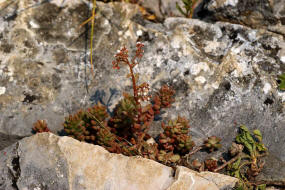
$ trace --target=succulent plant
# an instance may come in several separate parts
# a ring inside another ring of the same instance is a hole
[[[128,94],[124,94],[124,98],[119,102],[114,111],[114,115],[110,120],[110,125],[115,128],[118,129],[124,129],[129,130],[137,120],[138,112],[138,108],[135,101],[134,97]]]
[[[98,132],[97,131],[96,139],[98,144],[106,148],[108,151],[117,153],[121,153],[121,151],[119,143],[116,142],[116,136],[112,133],[108,129],[100,128]]]
[[[182,135],[177,135],[175,145],[175,150],[181,154],[184,155],[190,151],[191,150],[192,150],[195,145],[196,144],[192,141],[191,136],[184,134],[180,134]]]
[[[187,134],[189,133],[189,129],[190,127],[188,123],[188,120],[182,117],[178,116],[178,118],[177,119],[173,121],[171,120],[169,121],[167,127],[163,122],[162,124],[162,128],[163,128],[165,133],[167,136],[171,136],[183,134]]]
[[[194,159],[192,162],[192,166],[196,169],[201,167],[202,165],[202,164],[198,159]]]
[[[164,128],[164,132],[160,134],[159,139],[159,143],[161,148],[168,151],[173,151],[183,155],[187,153],[191,150],[192,150],[195,144],[194,143],[191,139],[191,136],[188,135],[190,126],[189,127],[188,120],[182,117],[178,116],[178,117],[175,121],[170,120],[166,126],[163,122],[162,125],[163,130]]]
[[[92,107],[91,107],[86,110],[81,110],[74,114],[75,115],[70,115],[69,117],[65,118],[65,121],[63,125],[65,131],[68,135],[81,141],[87,141],[85,142],[95,143],[96,135],[96,134],[99,130],[102,127],[97,123],[100,122],[100,124],[106,125],[106,119],[108,118],[108,114],[105,106],[100,103],[97,104]]]
[[[152,159],[153,160],[157,160],[158,154],[158,144],[156,143],[148,143],[144,141],[142,145],[142,154],[144,158]]]
[[[93,106],[93,107],[88,108],[87,111],[88,113],[97,118],[100,122],[104,122],[109,116],[109,114],[107,112],[106,106],[105,106],[99,102],[98,103],[98,104]]]
[[[215,136],[210,137],[201,145],[192,150],[195,145],[189,134],[189,121],[183,117],[178,116],[176,120],[170,120],[166,125],[162,122],[161,126],[163,131],[156,140],[152,139],[148,133],[148,130],[156,114],[160,114],[161,109],[170,107],[174,100],[174,93],[173,89],[166,85],[162,86],[158,93],[151,98],[148,94],[150,88],[147,83],[138,84],[139,76],[133,69],[139,62],[143,54],[143,44],[137,43],[137,49],[134,57],[130,61],[128,57],[128,51],[124,46],[115,56],[116,61],[113,61],[113,68],[120,69],[120,64],[124,64],[128,66],[130,71],[126,76],[132,79],[133,91],[133,95],[124,93],[123,98],[115,108],[113,116],[109,117],[106,107],[100,103],[91,107],[86,110],[81,110],[76,113],[65,118],[63,125],[66,133],[73,138],[102,146],[112,153],[120,153],[129,156],[134,156],[139,155],[145,158],[155,160],[168,165],[175,166],[175,165],[188,162],[188,157],[203,149],[207,149],[211,152],[221,147],[220,143],[221,139]],[[206,167],[207,170],[216,172],[228,166],[229,174],[240,179],[242,187],[251,188],[246,177],[254,177],[259,174],[264,164],[260,158],[268,151],[262,142],[262,136],[260,130],[254,130],[252,134],[245,126],[240,126],[240,133],[236,138],[236,143],[233,143],[229,155],[234,156],[230,161],[223,160],[223,164],[219,168],[217,159],[211,158],[202,163],[197,160],[192,161],[192,167],[201,171]],[[45,120],[38,120],[34,125],[33,130],[37,132],[44,132],[49,131]],[[145,102],[151,100],[149,104]],[[283,87],[279,87],[281,91]]]
[[[218,160],[214,158],[210,158],[210,159],[205,160],[204,164],[205,162],[205,168],[206,168],[210,171],[214,171],[218,166]]]
[[[173,97],[175,93],[173,89],[172,89],[167,85],[163,85],[159,91],[160,92],[156,95],[155,95],[153,99],[154,105],[157,105],[154,108],[156,111],[162,108],[166,108],[170,107],[173,102],[174,102],[174,98]]]
[[[159,161],[165,164],[172,163],[176,163],[180,161],[181,159],[181,158],[179,154],[175,154],[172,152],[167,152],[163,150],[160,150],[158,154],[158,161]]]
[[[162,132],[159,136],[159,140],[160,148],[167,151],[173,151],[174,149],[174,145],[175,139],[167,136],[163,133]]]
[[[49,127],[48,129],[47,124],[45,120],[38,120],[37,122],[33,124],[33,131],[37,133],[48,132],[50,132]]]
[[[71,114],[70,116],[65,118],[64,124],[63,124],[65,132],[70,136],[81,141],[84,141],[85,139],[85,134],[87,133],[86,128],[86,112],[82,110],[81,110],[72,116]]]
[[[81,110],[75,114],[66,118],[64,124],[64,131],[70,136],[79,140],[103,146],[109,151],[115,153],[121,153],[128,156],[140,155],[146,158],[152,159],[167,164],[176,164],[181,161],[181,157],[189,152],[195,145],[189,134],[190,127],[188,120],[183,117],[178,116],[176,120],[171,120],[166,124],[162,123],[163,133],[159,134],[158,142],[154,142],[150,143],[147,141],[150,137],[148,130],[152,121],[154,120],[155,115],[159,114],[161,109],[170,107],[174,100],[174,90],[167,85],[163,85],[159,91],[151,98],[148,93],[150,88],[147,83],[138,84],[139,77],[138,73],[134,73],[133,69],[138,63],[143,54],[143,44],[137,43],[137,49],[134,57],[130,61],[128,57],[128,51],[124,46],[115,56],[115,61],[113,61],[113,68],[120,69],[121,64],[128,66],[130,71],[126,76],[132,80],[133,91],[133,95],[126,93],[123,94],[123,99],[119,101],[114,110],[112,117],[109,117],[106,107],[100,103],[91,107],[86,110]],[[213,148],[219,147],[219,142],[214,142],[218,138],[210,139],[206,144]],[[141,103],[152,100],[150,103]]]
[[[154,117],[155,114],[151,104],[147,104],[149,105],[144,106],[141,111],[142,112],[139,119],[139,122],[147,123],[151,123],[153,121]]]
[[[220,145],[221,138],[219,138],[215,136],[210,136],[212,137],[208,137],[208,139],[204,141],[204,147],[210,151],[210,152],[214,152],[213,151],[218,149],[222,147],[221,143]]]

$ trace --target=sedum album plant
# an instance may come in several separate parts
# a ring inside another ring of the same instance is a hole
[[[152,96],[149,94],[150,88],[148,83],[139,83],[139,74],[134,72],[134,68],[139,64],[144,52],[142,43],[138,42],[136,45],[136,51],[134,56],[130,60],[127,48],[123,47],[119,50],[115,56],[115,60],[112,62],[113,68],[118,70],[124,66],[128,67],[129,72],[127,76],[132,82],[133,93],[123,93],[123,98],[116,106],[112,117],[110,117],[105,106],[100,103],[86,110],[81,110],[75,114],[66,118],[64,124],[64,131],[70,136],[79,140],[103,146],[110,152],[119,153],[130,156],[138,155],[167,164],[176,163],[180,161],[182,156],[190,152],[195,144],[189,135],[189,127],[188,120],[179,116],[175,121],[169,121],[167,125],[162,122],[162,127],[165,131],[160,134],[157,141],[153,140],[148,133],[149,128],[156,115],[160,114],[161,109],[170,107],[174,100],[174,93],[173,89],[166,85],[162,86],[160,90]],[[154,142],[150,142],[151,138]]]

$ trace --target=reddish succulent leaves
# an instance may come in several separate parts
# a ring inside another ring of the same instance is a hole
[[[173,151],[182,155],[183,155],[189,152],[194,146],[195,145],[190,136],[188,135],[190,126],[189,127],[188,120],[186,119],[178,116],[178,118],[174,121],[169,121],[168,125],[163,124],[162,122],[162,127],[164,130],[164,132],[160,134],[159,139],[159,144],[161,148],[167,151]]]
[[[214,171],[218,166],[218,160],[217,160],[213,158],[209,159],[205,160],[204,164],[205,162],[205,167],[210,171]]]
[[[37,133],[48,132],[50,132],[49,127],[48,129],[47,124],[45,120],[38,120],[37,122],[33,124],[33,131]]]
[[[174,102],[173,96],[175,92],[174,91],[174,90],[169,87],[170,86],[164,85],[160,90],[159,94],[160,94],[161,103],[163,108],[167,108],[170,107],[171,103]]]

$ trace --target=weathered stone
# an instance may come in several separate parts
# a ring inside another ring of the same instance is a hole
[[[207,181],[211,181],[220,189],[224,189],[222,190],[230,189],[234,188],[235,185],[238,181],[238,179],[229,176],[225,176],[221,174],[209,172],[201,172],[199,173],[192,170],[188,171],[194,173],[197,175],[203,178],[209,180]]]
[[[170,190],[183,190],[181,189],[190,190],[213,190],[224,189],[222,190],[229,189],[233,189],[235,185],[238,181],[238,179],[227,176],[220,174],[208,172],[203,172],[199,173],[184,167],[178,167],[176,170],[175,178],[175,182],[167,189]]]
[[[278,25],[283,29],[285,28],[280,25],[284,25],[285,9],[285,0],[212,0],[204,5],[204,10],[199,11],[210,12],[214,19],[221,21],[224,21],[246,25],[250,27],[257,28],[265,28],[271,25]],[[208,15],[204,15],[205,17],[209,17]]]
[[[99,101],[106,105],[110,113],[120,98],[123,91],[131,92],[131,81],[126,79],[127,69],[123,67],[118,71],[112,70],[112,61],[117,49],[124,45],[128,47],[131,55],[137,40],[142,41],[145,45],[145,54],[135,71],[140,73],[140,81],[148,82],[154,91],[160,88],[162,84],[168,83],[176,89],[176,103],[160,117],[165,120],[173,118],[180,114],[190,120],[192,138],[199,144],[208,136],[216,135],[222,138],[223,148],[216,156],[227,150],[236,135],[237,126],[243,124],[252,129],[259,128],[264,136],[264,143],[269,148],[269,152],[273,159],[268,158],[263,172],[260,176],[271,181],[280,181],[285,182],[285,169],[284,165],[285,161],[285,147],[285,115],[284,110],[285,92],[278,90],[277,76],[285,71],[285,44],[283,35],[262,29],[253,29],[240,25],[221,22],[211,24],[197,20],[180,18],[167,18],[164,23],[152,23],[143,19],[137,6],[123,3],[110,3],[106,4],[99,2],[94,34],[94,60],[95,75],[91,74],[88,58],[89,34],[84,32],[88,28],[78,26],[88,18],[88,11],[91,7],[83,1],[64,1],[65,5],[59,7],[61,1],[45,1],[36,3],[31,0],[22,0],[7,4],[0,4],[0,45],[0,130],[3,138],[15,140],[22,137],[31,135],[32,124],[39,119],[45,119],[50,129],[55,133],[63,129],[62,124],[66,115],[76,112],[80,108],[85,108]],[[152,133],[157,134],[161,130],[159,120],[152,127]]]
[[[109,153],[102,147],[80,142],[70,137],[59,137],[50,133],[42,133],[24,139],[5,149],[0,152],[0,189],[10,190],[15,189],[30,190],[34,189],[63,190],[67,189],[72,190],[84,189],[89,190],[100,189],[121,190],[141,190],[152,189],[159,190],[172,189],[187,190],[191,187],[184,185],[193,183],[192,189],[201,189],[208,187],[207,189],[221,189],[212,182],[200,176],[187,168],[181,167],[178,170],[175,179],[173,177],[173,169],[153,161],[139,157],[128,157],[118,154]],[[218,174],[212,174],[215,181],[220,180],[227,179],[226,185],[230,186],[234,186],[238,179]],[[196,180],[191,182],[191,179]]]
[[[176,2],[177,3],[182,7],[183,7],[183,5],[182,1],[178,0],[162,0],[164,1],[158,0],[145,0],[141,2],[141,5],[148,10],[156,15],[157,18],[162,19],[167,17],[176,16],[184,16],[177,10],[176,6]]]
[[[213,183],[190,172],[187,172],[186,168],[178,168],[178,170],[175,177],[176,181],[167,189],[170,190],[177,190],[181,189],[194,190],[218,190],[217,186]]]
[[[128,32],[128,28],[140,26],[130,21],[134,14],[138,13],[138,7],[128,4],[124,5],[117,3],[111,6],[100,2],[97,3],[101,10],[100,14],[96,20],[94,45],[95,78],[90,74],[90,65],[85,54],[85,42],[89,44],[84,37],[90,34],[85,34],[86,28],[78,26],[88,18],[89,5],[81,1],[68,1],[60,7],[57,6],[60,1],[39,2],[33,5],[33,1],[26,0],[24,1],[14,2],[0,13],[4,15],[0,18],[1,27],[0,31],[2,50],[0,47],[0,85],[1,89],[0,100],[0,130],[3,134],[10,135],[26,136],[31,134],[31,128],[33,123],[40,118],[47,120],[52,130],[56,132],[61,130],[64,117],[82,107],[86,107],[98,100],[98,93],[103,92],[101,88],[95,88],[102,79],[103,76],[111,76],[113,72],[111,66],[107,64],[99,69],[99,63],[110,63],[114,53],[121,43],[129,44],[137,38],[136,34]],[[118,99],[120,94],[110,78],[109,92],[104,92],[105,96],[112,95]],[[130,36],[120,37],[119,32],[125,31]],[[6,20],[6,17],[13,13],[17,14],[11,19]],[[110,23],[113,17],[120,18],[114,22]],[[16,124],[21,122],[21,126]],[[113,30],[110,26],[114,26]],[[99,47],[100,44],[104,46]]]

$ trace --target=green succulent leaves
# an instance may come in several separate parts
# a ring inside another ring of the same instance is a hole
[[[204,141],[204,145],[206,149],[207,148],[210,152],[214,152],[213,151],[222,147],[221,143],[220,145],[221,138],[219,138],[215,136],[210,136],[212,137],[208,137],[208,139]]]
[[[164,132],[160,134],[159,139],[159,143],[161,148],[168,151],[172,151],[177,152],[183,155],[187,153],[191,150],[192,150],[195,145],[196,144],[192,141],[191,136],[188,135],[190,126],[189,127],[188,120],[183,117],[177,116],[179,117],[175,120],[170,120],[166,126],[163,122],[162,127],[164,131]]]

